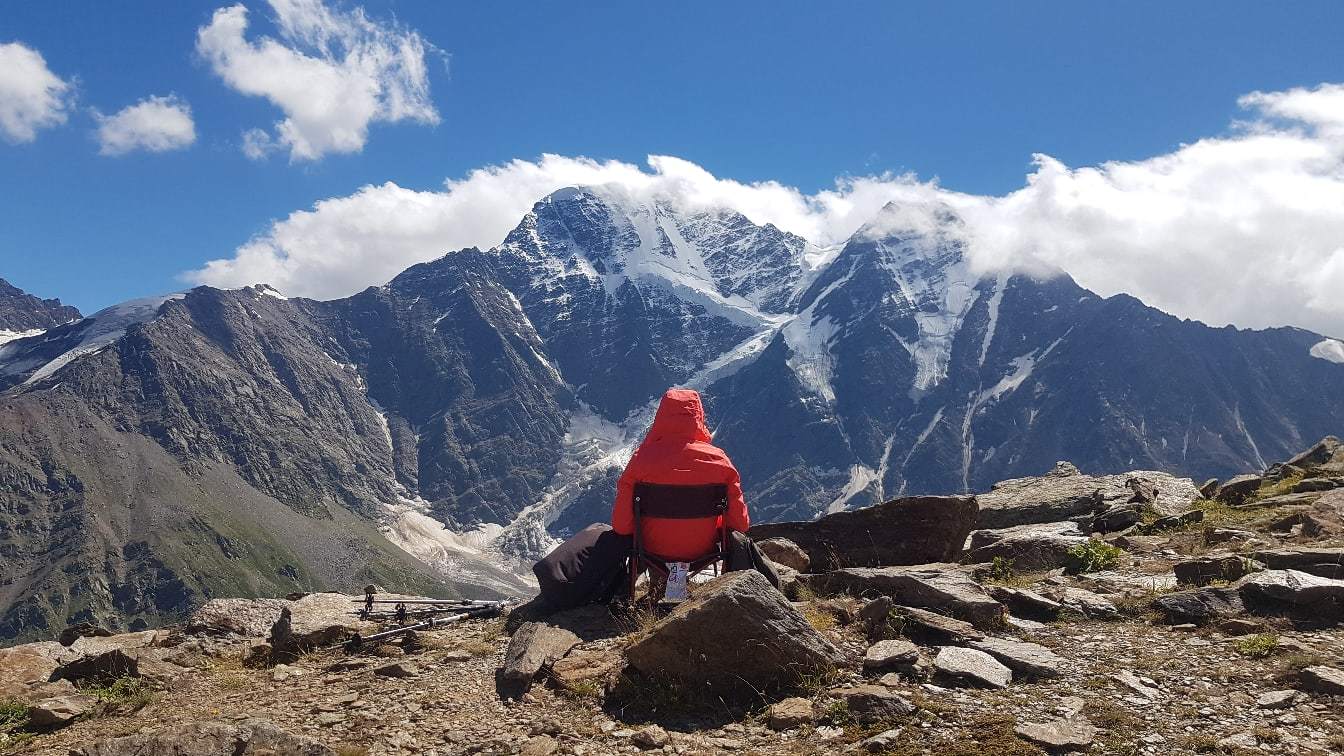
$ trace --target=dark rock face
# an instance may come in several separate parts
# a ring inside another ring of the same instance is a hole
[[[81,317],[80,311],[74,307],[63,305],[59,299],[41,299],[25,292],[0,277],[0,332],[6,331],[21,333],[34,330],[44,330],[77,320]]]
[[[923,564],[956,560],[974,524],[977,510],[975,497],[928,496],[897,499],[861,509],[833,513],[811,522],[786,522],[753,526],[749,534],[754,539],[784,538],[795,543],[807,553],[812,571],[819,572],[845,567]],[[894,533],[901,534],[900,538],[889,537]]]
[[[947,565],[926,565],[917,567],[889,567],[879,568],[861,567],[845,568],[806,577],[806,585],[820,595],[847,594],[866,597],[887,596],[897,605],[928,609],[966,621],[983,628],[996,628],[1002,625],[1006,608],[987,594],[984,588],[966,575]]]

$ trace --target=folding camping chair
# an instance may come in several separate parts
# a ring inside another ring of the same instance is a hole
[[[711,567],[717,568],[719,562],[726,560],[728,553],[728,531],[721,520],[727,509],[727,487],[722,484],[698,485],[683,485],[636,483],[633,493],[633,541],[630,562],[630,600],[634,602],[637,579],[646,568],[649,572],[652,583],[655,576],[664,586],[670,573],[670,565],[681,560],[647,552],[643,545],[643,517],[650,517],[681,521],[711,519],[717,524],[716,540],[710,551],[688,562],[688,577]],[[649,598],[653,604],[657,601],[656,589],[650,589]]]

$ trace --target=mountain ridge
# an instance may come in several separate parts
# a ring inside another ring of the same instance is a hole
[[[343,300],[287,299],[266,285],[227,291],[202,287],[149,304],[123,305],[0,347],[0,408],[13,419],[0,432],[0,472],[37,482],[0,488],[0,549],[35,566],[52,551],[24,531],[54,527],[69,499],[45,480],[94,476],[114,441],[102,441],[68,459],[52,443],[35,449],[22,426],[39,416],[76,440],[80,422],[164,451],[158,462],[182,475],[114,506],[165,506],[166,495],[219,468],[297,523],[355,522],[399,566],[392,572],[439,584],[442,592],[517,593],[516,572],[562,537],[607,514],[616,475],[646,427],[657,397],[671,384],[702,390],[717,442],[738,462],[755,520],[803,519],[904,494],[983,490],[995,481],[1043,472],[1063,458],[1095,473],[1138,468],[1221,476],[1285,454],[1344,426],[1344,364],[1316,354],[1330,339],[1298,329],[1216,329],[1161,313],[1130,297],[1097,298],[1063,273],[1049,278],[972,271],[960,222],[949,208],[887,207],[839,249],[824,249],[730,211],[627,196],[600,187],[563,189],[538,202],[498,247],[453,251]],[[33,597],[67,590],[55,576],[0,596],[8,634],[75,615],[65,607]],[[307,570],[335,589],[355,590],[358,570]],[[284,550],[312,554],[304,529],[287,526]],[[183,547],[218,557],[228,549],[209,536]],[[87,499],[79,504],[92,529],[111,516]],[[92,571],[116,573],[131,562],[123,555]],[[234,528],[234,516],[203,534]],[[199,595],[211,579],[191,577]]]

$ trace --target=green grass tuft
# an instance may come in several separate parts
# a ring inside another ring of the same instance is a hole
[[[1089,573],[1112,569],[1117,566],[1125,550],[1100,540],[1092,539],[1086,543],[1073,547],[1068,551],[1065,567],[1066,572],[1072,574]]]

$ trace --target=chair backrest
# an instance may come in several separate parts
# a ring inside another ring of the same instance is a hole
[[[636,518],[649,517],[672,519],[699,519],[722,516],[727,510],[727,486],[723,484],[691,485],[656,484],[639,482],[635,485],[633,493],[633,509]]]

